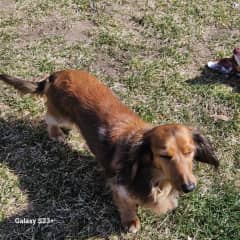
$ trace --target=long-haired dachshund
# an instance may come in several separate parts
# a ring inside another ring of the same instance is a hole
[[[192,192],[196,186],[196,179],[192,171],[193,160],[204,162],[218,167],[219,162],[213,151],[210,141],[197,131],[184,125],[176,124],[154,126],[144,121],[117,98],[112,91],[88,72],[75,70],[65,70],[54,73],[42,81],[38,82],[25,81],[21,79],[2,74],[0,79],[13,86],[24,93],[29,93],[41,95],[45,95],[47,99],[46,104],[47,108],[46,121],[50,138],[62,141],[64,137],[61,127],[74,123],[78,127],[92,152],[105,171],[107,181],[112,191],[114,201],[119,211],[122,223],[131,232],[137,232],[140,228],[140,221],[136,213],[138,205],[149,208],[159,214],[164,213],[177,207],[178,192]]]

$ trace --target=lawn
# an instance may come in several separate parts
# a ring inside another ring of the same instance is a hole
[[[144,119],[155,124],[174,123],[182,123],[198,128],[212,140],[221,164],[220,169],[216,171],[205,164],[197,164],[193,167],[199,182],[197,191],[181,197],[179,207],[173,212],[163,216],[156,216],[140,208],[139,213],[142,223],[142,230],[135,235],[124,232],[120,225],[120,220],[109,191],[105,186],[103,176],[94,159],[75,129],[70,132],[65,144],[59,144],[49,140],[43,120],[44,112],[44,100],[27,95],[23,96],[0,81],[0,239],[68,239],[102,239],[219,240],[240,240],[240,79],[219,74],[206,69],[205,65],[208,61],[225,56],[230,56],[233,48],[239,44],[240,34],[240,2],[218,0],[140,1],[131,1],[117,0],[113,1],[61,0],[0,0],[0,71],[28,79],[39,79],[56,70],[69,68],[84,69],[93,73],[106,84],[130,107]],[[33,219],[45,218],[50,224],[16,224],[15,220],[24,218]]]

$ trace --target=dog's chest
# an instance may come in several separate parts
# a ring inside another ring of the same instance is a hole
[[[164,180],[164,178],[161,173],[154,172],[152,169],[150,172],[145,172],[137,177],[134,185],[132,190],[134,190],[134,197],[135,195],[139,204],[145,207],[149,208],[154,212],[158,214],[165,213],[170,210],[176,208],[178,204],[178,192],[173,186],[170,182]]]
[[[156,203],[170,199],[177,198],[178,196],[178,191],[177,191],[173,188],[171,184],[167,183],[163,188],[158,187],[152,187],[151,193],[151,197],[152,201]]]
[[[148,199],[143,205],[148,208],[149,208],[154,212],[158,214],[166,213],[166,212],[175,208],[178,206],[178,191],[177,191],[173,188],[171,184],[167,183],[163,188],[157,187],[152,187],[151,192],[151,193],[148,198]]]

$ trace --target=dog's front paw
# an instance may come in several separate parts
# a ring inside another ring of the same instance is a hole
[[[136,233],[140,230],[141,226],[140,221],[138,217],[137,216],[134,220],[130,221],[129,222],[124,224],[126,227],[129,233]]]

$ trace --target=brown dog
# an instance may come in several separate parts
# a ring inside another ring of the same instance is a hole
[[[64,136],[60,127],[73,123],[78,126],[89,147],[105,170],[106,177],[113,193],[114,201],[120,213],[122,224],[127,227],[130,232],[137,232],[140,228],[140,222],[136,212],[138,205],[142,205],[160,214],[177,207],[178,192],[191,192],[196,186],[196,179],[192,172],[193,159],[211,164],[218,168],[219,163],[208,140],[198,132],[186,126],[178,124],[153,126],[143,121],[132,111],[119,101],[112,91],[87,72],[74,70],[58,71],[41,82],[31,82],[8,76],[4,74],[0,75],[0,79],[20,90],[24,93],[31,93],[47,96],[47,109],[46,120],[50,138],[62,141]]]

